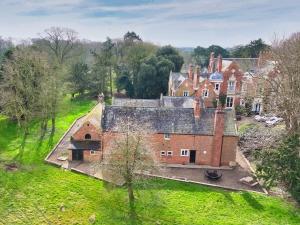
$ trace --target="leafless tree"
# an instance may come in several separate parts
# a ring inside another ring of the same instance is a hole
[[[78,41],[77,32],[68,28],[52,27],[45,30],[43,35],[41,35],[42,41],[40,44],[42,48],[45,46],[51,54],[49,55],[54,55],[54,62],[52,63],[54,70],[52,76],[51,82],[49,84],[51,88],[50,97],[50,101],[51,105],[50,112],[52,124],[52,134],[55,130],[56,117],[59,100],[60,94],[62,91],[62,80],[63,80],[61,75],[65,73],[64,65],[67,59],[73,55],[73,51],[78,45]]]
[[[271,110],[276,112],[283,117],[288,131],[292,133],[299,132],[300,110],[300,37],[300,33],[295,33],[286,39],[280,39],[276,38],[274,41],[270,52],[265,53],[267,56],[264,64],[264,68],[272,66],[272,70],[263,71],[264,78],[266,81],[265,95],[266,103]]]
[[[71,29],[67,28],[56,27],[52,27],[44,31],[44,35],[41,35],[42,39],[45,40],[45,44],[54,55],[57,60],[59,64],[63,64],[67,58],[71,55],[73,49],[74,50],[75,49],[77,44],[78,44],[78,36],[77,32]]]
[[[117,130],[121,133],[111,133],[112,139],[107,152],[104,156],[103,165],[104,170],[103,174],[105,179],[117,183],[124,183],[127,188],[130,212],[129,214],[130,218],[133,223],[136,221],[135,205],[134,184],[145,179],[144,174],[152,173],[160,168],[154,149],[155,142],[151,142],[151,134],[149,126],[138,124],[132,120],[128,119],[127,121],[118,121]]]

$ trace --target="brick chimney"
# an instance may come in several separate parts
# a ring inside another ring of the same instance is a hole
[[[218,107],[215,112],[214,127],[214,141],[213,148],[211,165],[215,167],[217,167],[221,166],[222,145],[223,143],[224,125],[225,121],[224,117],[225,113],[223,109],[220,107]]]
[[[188,74],[188,78],[191,80],[193,80],[193,75],[194,69],[192,64],[190,64],[189,67]]]
[[[214,52],[211,52],[210,57],[209,63],[208,70],[209,73],[213,73],[214,69]]]
[[[200,100],[200,98],[199,97],[195,97],[194,100],[194,106],[193,104],[194,110],[194,117],[197,119],[199,119],[201,115]]]
[[[217,69],[217,70],[219,73],[222,72],[222,57],[220,53],[218,56]]]
[[[200,66],[198,65],[197,64],[196,69],[193,80],[193,89],[196,90],[199,88],[199,84],[200,70]]]

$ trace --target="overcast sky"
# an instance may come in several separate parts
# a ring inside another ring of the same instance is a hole
[[[178,47],[208,46],[212,44],[217,44],[225,47],[229,47],[239,44],[245,44],[254,39],[261,38],[267,42],[271,41],[275,34],[283,36],[300,30],[300,0],[181,0],[0,0],[0,36],[5,37],[22,38],[37,37],[43,30],[52,26],[59,26],[71,28],[77,31],[81,38],[97,41],[103,41],[108,36],[112,38],[122,37],[126,31],[134,31],[145,40],[162,45],[171,44]]]

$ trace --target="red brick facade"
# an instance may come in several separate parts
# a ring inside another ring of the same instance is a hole
[[[224,126],[224,112],[221,110],[217,110],[215,116],[215,131],[214,135],[202,135],[180,134],[169,134],[169,138],[164,135],[166,134],[156,133],[149,136],[149,143],[152,143],[152,147],[158,157],[162,163],[173,164],[187,164],[192,163],[198,165],[205,165],[218,167],[221,166],[228,166],[230,161],[235,161],[235,156],[238,137],[236,136],[223,136]],[[92,154],[90,150],[84,150],[83,157],[83,161],[88,162],[102,161],[102,155],[106,153],[112,143],[119,135],[118,133],[106,132],[102,133],[99,129],[95,129],[90,125],[85,124],[74,134],[73,138],[82,138],[88,133],[95,137],[100,137],[99,142],[100,140],[102,148]],[[69,151],[69,160],[72,160],[72,151]],[[194,161],[190,154],[194,149]],[[201,110],[198,115],[201,116]]]

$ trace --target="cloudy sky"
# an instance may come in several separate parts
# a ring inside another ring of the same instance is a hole
[[[227,47],[239,44],[244,44],[261,37],[267,42],[271,41],[275,34],[282,36],[286,36],[293,32],[300,31],[300,0],[0,0],[0,36],[11,37],[18,39],[23,38],[36,37],[45,29],[52,26],[59,26],[72,28],[78,32],[81,38],[97,41],[102,41],[108,36],[112,38],[120,37],[129,30],[138,33],[143,39],[160,45],[171,44],[178,47],[208,46],[212,44],[217,44]]]

